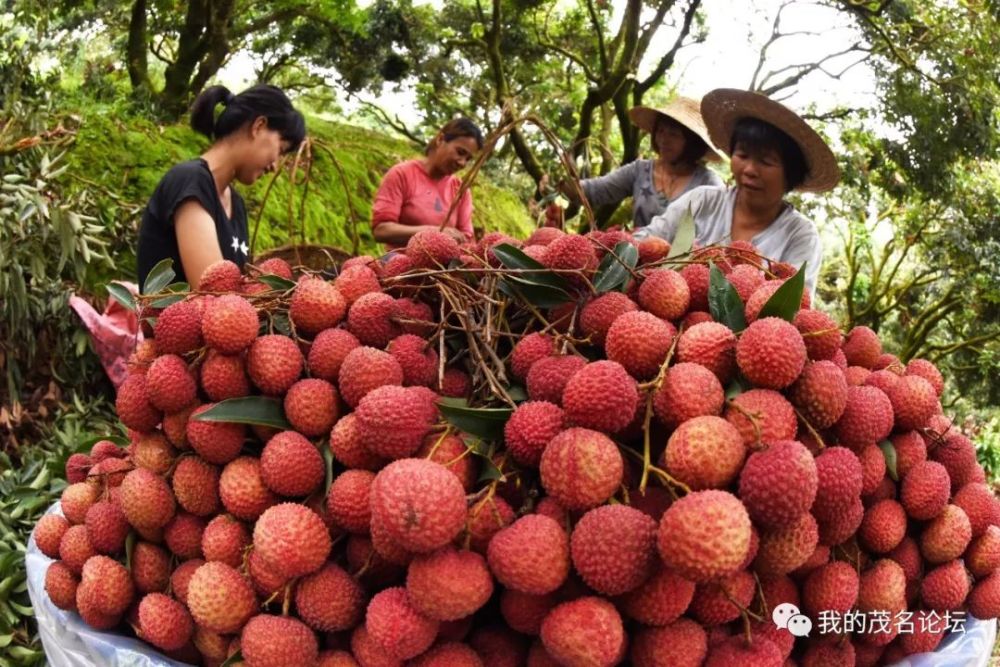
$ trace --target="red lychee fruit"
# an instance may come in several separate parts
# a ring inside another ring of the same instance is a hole
[[[528,594],[541,595],[553,592],[563,584],[569,572],[570,558],[569,536],[556,521],[547,516],[535,515],[526,515],[495,534],[489,543],[487,556],[490,568],[497,580],[506,587]]]
[[[673,503],[661,519],[658,536],[658,549],[664,563],[685,578],[698,583],[731,574],[741,566],[750,547],[751,525],[746,509],[738,499],[725,491],[708,490],[694,492]]]
[[[235,294],[228,294],[212,300],[206,308],[202,321],[202,333],[206,345],[224,354],[236,354],[248,348],[258,336],[259,321],[257,311],[247,299]]]

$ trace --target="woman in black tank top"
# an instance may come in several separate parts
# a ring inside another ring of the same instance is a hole
[[[194,102],[191,113],[191,127],[214,141],[200,158],[178,164],[169,170],[157,186],[143,213],[138,242],[138,282],[142,286],[150,270],[163,259],[170,258],[178,280],[187,282],[196,290],[205,268],[224,258],[242,266],[246,261],[249,250],[247,214],[243,198],[230,186],[234,180],[248,186],[273,168],[282,154],[297,149],[305,135],[304,119],[278,87],[258,84],[236,96],[223,86],[213,86],[202,92]],[[223,109],[216,119],[215,110],[221,103]]]

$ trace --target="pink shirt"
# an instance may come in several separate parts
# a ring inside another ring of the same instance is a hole
[[[395,222],[405,225],[428,226],[439,227],[447,214],[451,204],[461,185],[461,179],[453,175],[434,180],[429,177],[419,160],[408,160],[393,166],[385,175],[376,194],[372,209],[372,228],[384,222]],[[466,191],[446,226],[455,227],[471,240],[473,238],[471,193]],[[400,247],[387,245],[391,250]]]

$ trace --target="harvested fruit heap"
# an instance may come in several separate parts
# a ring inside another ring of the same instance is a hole
[[[252,667],[331,665],[636,665],[876,665],[935,648],[946,633],[917,619],[965,609],[982,620],[1000,616],[1000,509],[969,441],[941,412],[942,374],[919,358],[903,364],[864,326],[842,334],[831,317],[810,308],[800,273],[761,258],[748,243],[691,250],[611,231],[579,236],[542,228],[523,243],[494,233],[464,248],[439,231],[422,232],[383,264],[365,256],[346,261],[334,278],[294,272],[274,259],[243,275],[226,261],[210,268],[197,295],[161,293],[139,298],[155,334],[137,347],[116,406],[131,439],[126,448],[108,439],[69,459],[61,515],[46,514],[33,533],[40,550],[54,559],[45,578],[50,599],[97,629],[131,631],[177,660],[217,666],[233,655]],[[819,614],[913,612],[911,631],[897,625],[847,634],[820,633]],[[771,609],[793,603],[814,622],[811,636],[797,638],[772,623]]]

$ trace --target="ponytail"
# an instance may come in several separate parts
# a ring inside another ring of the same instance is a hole
[[[222,139],[260,117],[265,117],[269,129],[276,131],[290,144],[290,149],[295,150],[305,137],[305,123],[302,114],[293,107],[290,100],[281,89],[271,85],[259,84],[235,95],[225,86],[218,85],[207,88],[197,97],[191,108],[191,128],[213,140]],[[216,109],[220,103],[224,108],[216,118]]]

